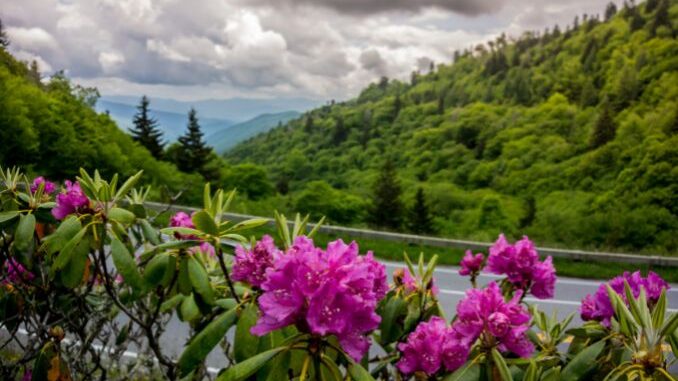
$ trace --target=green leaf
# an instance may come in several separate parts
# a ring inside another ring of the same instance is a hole
[[[278,355],[289,350],[289,347],[283,346],[263,352],[229,368],[224,372],[218,376],[217,381],[241,381],[246,379],[254,374],[268,362],[275,358]]]
[[[241,362],[257,354],[260,338],[250,333],[250,329],[255,325],[258,319],[258,307],[253,303],[248,303],[241,312],[237,322],[233,345],[234,355],[236,362]]]
[[[115,237],[111,237],[111,250],[113,261],[117,270],[124,279],[124,283],[132,287],[134,293],[141,293],[145,290],[145,285],[138,270],[138,266],[134,258],[127,249],[125,245]]]
[[[498,371],[503,381],[512,381],[513,379],[510,371],[503,357],[496,348],[493,348],[491,352],[492,360]]]
[[[135,214],[128,210],[116,207],[112,207],[108,212],[107,217],[124,225],[129,225],[133,223],[136,217]]]
[[[65,244],[59,253],[53,265],[53,269],[56,270],[62,269],[70,260],[73,254],[74,249],[79,242],[83,239],[87,230],[86,228],[82,228]]]
[[[182,301],[179,310],[179,316],[181,320],[186,321],[192,321],[196,319],[200,316],[200,311],[198,306],[195,300],[194,294],[190,294],[190,296],[185,297]]]
[[[162,283],[165,277],[166,272],[170,271],[169,264],[170,266],[170,255],[162,253],[153,257],[148,263],[145,268],[143,276],[145,282],[150,288],[155,287]]]
[[[190,281],[195,291],[202,296],[205,301],[209,304],[213,304],[214,300],[214,292],[210,283],[208,274],[202,264],[193,256],[188,256],[188,273]]]
[[[540,381],[561,381],[561,368],[559,367],[553,367],[553,368],[546,370],[543,374]]]
[[[675,333],[678,328],[678,313],[675,313],[671,315],[671,316],[665,323],[663,327],[661,328],[660,333],[660,337],[665,337],[674,333]]]
[[[34,214],[26,214],[20,216],[20,219],[16,229],[14,240],[14,245],[15,249],[22,252],[28,250],[32,243],[35,229],[36,220]]]
[[[348,373],[352,380],[359,381],[375,381],[368,371],[362,366],[351,359],[347,367]]]
[[[393,342],[402,334],[402,329],[400,326],[398,317],[405,314],[407,310],[407,302],[399,297],[393,296],[386,301],[383,312],[382,319],[380,326],[381,338],[381,344],[387,344]]]
[[[70,216],[61,223],[55,232],[44,239],[44,243],[45,249],[50,255],[55,253],[62,249],[68,242],[72,238],[81,230],[82,226],[80,220],[75,216]]]
[[[143,170],[141,170],[126,180],[123,184],[118,190],[115,195],[115,200],[118,200],[125,196],[134,186],[138,181],[143,173]]]
[[[229,232],[234,232],[243,230],[252,229],[262,226],[268,223],[270,219],[264,218],[253,218],[255,219],[250,219],[239,223],[226,230]]]
[[[218,228],[213,218],[204,210],[202,210],[197,212],[193,215],[192,220],[196,228],[197,229],[203,232],[213,236],[218,236],[219,232]]]
[[[212,350],[225,336],[227,332],[234,322],[236,317],[236,309],[231,309],[219,315],[195,336],[191,340],[188,345],[184,350],[179,359],[178,364],[180,375],[183,377],[194,370],[200,365]]]
[[[562,381],[575,381],[583,379],[584,376],[596,366],[597,357],[605,347],[605,341],[599,341],[584,349],[576,355],[562,371],[561,376]]]
[[[475,381],[479,380],[480,374],[480,368],[475,361],[468,361],[460,368],[445,378],[444,381]]]
[[[530,359],[530,363],[527,369],[523,378],[523,381],[538,381],[538,367],[536,362],[534,359]]]
[[[186,256],[182,256],[179,265],[179,269],[178,280],[177,284],[179,292],[185,295],[191,294],[192,287],[188,271],[188,259]]]
[[[140,223],[144,237],[147,240],[154,245],[158,245],[161,243],[158,232],[153,228],[149,221],[145,219],[140,219]]]
[[[13,210],[15,211],[10,211],[0,212],[0,223],[5,223],[3,222],[9,221],[13,219],[19,215],[19,211],[17,210]]]
[[[164,302],[161,306],[160,311],[164,313],[166,313],[172,310],[178,306],[179,304],[183,302],[184,298],[187,298],[182,294],[177,294],[172,297]]]
[[[166,228],[160,229],[160,233],[168,235],[173,235],[176,233],[187,236],[199,236],[203,235],[203,232],[199,230],[190,228],[182,227],[170,227]],[[184,240],[180,242],[189,242],[185,240]]]
[[[86,239],[82,239],[73,250],[73,253],[67,265],[59,273],[62,283],[69,288],[74,288],[80,285],[83,280],[89,249],[89,241]]]
[[[653,308],[652,315],[652,324],[655,329],[659,329],[663,325],[665,316],[666,308],[666,296],[665,289],[663,289],[657,302]]]

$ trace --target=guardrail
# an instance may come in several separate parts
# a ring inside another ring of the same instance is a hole
[[[488,250],[492,243],[416,235],[345,227],[328,225],[323,225],[319,228],[319,232],[347,235],[354,239],[358,238],[375,239],[436,247],[478,250]],[[609,262],[668,267],[678,267],[678,257],[671,257],[655,255],[646,255],[587,251],[538,247],[539,254],[579,261]],[[170,205],[152,202],[146,202],[147,206],[156,210],[187,211],[195,211],[199,208],[174,205]],[[253,218],[262,218],[258,216],[234,213],[225,213],[224,216],[235,221],[240,221]],[[274,219],[268,218],[270,224],[274,224]],[[311,228],[316,224],[309,224]]]

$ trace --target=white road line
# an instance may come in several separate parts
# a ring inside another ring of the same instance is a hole
[[[604,281],[602,280],[597,281],[591,280],[592,281],[587,280],[571,278],[558,278],[557,284],[569,284],[597,287]],[[439,267],[436,268],[435,272],[458,275],[458,268],[452,267]],[[394,267],[398,268],[405,267],[407,264],[397,262],[381,260],[379,261],[388,267]],[[484,272],[480,274],[480,278],[485,278],[498,279],[504,276]],[[672,284],[668,292],[678,292],[678,285]]]

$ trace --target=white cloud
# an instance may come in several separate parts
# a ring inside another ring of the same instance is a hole
[[[98,60],[104,72],[107,73],[111,72],[120,67],[125,61],[125,57],[117,52],[101,52],[98,57]]]
[[[36,27],[29,28],[15,27],[7,27],[7,33],[11,41],[19,46],[23,49],[34,50],[52,49],[56,48],[57,43],[53,36],[42,28]]]

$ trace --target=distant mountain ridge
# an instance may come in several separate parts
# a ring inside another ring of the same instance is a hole
[[[187,123],[187,114],[164,111],[158,110],[151,107],[150,114],[158,120],[159,126],[163,132],[165,141],[170,142],[174,141],[185,132]],[[132,125],[133,118],[137,111],[136,106],[114,102],[103,99],[97,102],[96,108],[98,112],[109,112],[111,117],[115,120],[119,127],[126,132]],[[213,134],[234,124],[231,120],[211,118],[201,118],[200,120],[205,136]]]
[[[291,111],[303,112],[322,105],[323,101],[304,98],[287,98],[265,99],[244,98],[214,99],[191,101],[180,101],[172,99],[150,97],[150,106],[152,110],[168,112],[186,115],[191,106],[196,109],[201,120],[208,118],[232,121],[237,123],[247,121],[262,114],[273,114]],[[135,107],[139,102],[140,96],[102,96],[99,102],[111,102]]]
[[[271,113],[262,114],[247,121],[230,126],[219,130],[211,134],[206,136],[207,143],[214,148],[217,153],[222,154],[232,147],[245,140],[258,134],[266,132],[275,127],[280,123],[284,124],[293,119],[298,117],[302,114],[293,110],[284,112],[271,114]]]

